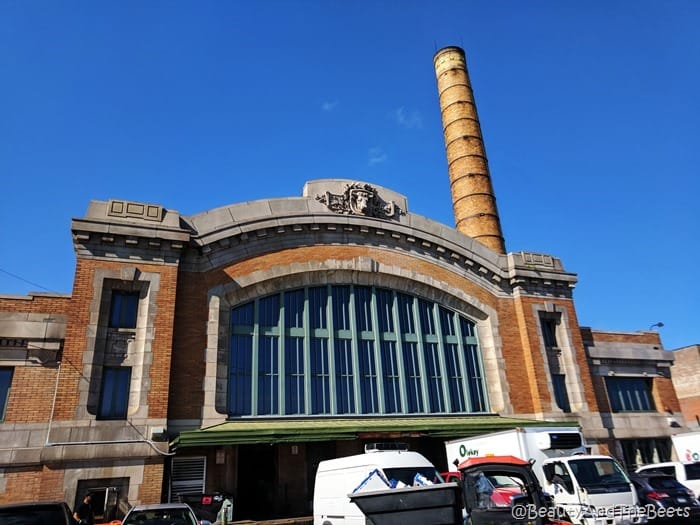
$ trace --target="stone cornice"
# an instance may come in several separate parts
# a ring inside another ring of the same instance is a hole
[[[301,246],[332,245],[366,246],[399,251],[440,265],[476,282],[497,295],[525,295],[570,298],[577,276],[564,270],[559,260],[549,255],[523,252],[504,255],[495,252],[453,228],[408,211],[406,198],[388,189],[340,179],[307,181],[302,197],[250,201],[218,208],[194,215],[181,217],[178,213],[155,205],[112,200],[91,202],[86,217],[72,220],[73,241],[77,257],[180,265],[184,271],[206,272],[258,255]],[[350,189],[370,190],[372,206],[362,213],[356,205],[328,206],[328,195],[340,195],[344,188],[347,202],[352,200]]]
[[[91,201],[86,217],[73,219],[71,226],[75,252],[78,258],[94,258],[114,260],[143,261],[151,263],[177,264],[190,239],[190,232],[181,226],[180,215],[175,211],[165,210],[161,206],[125,201],[110,200],[109,202]]]

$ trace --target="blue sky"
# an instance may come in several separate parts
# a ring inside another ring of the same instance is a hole
[[[698,213],[700,150],[700,3],[696,1],[366,1],[72,1],[0,0],[0,174],[3,190],[0,194],[0,294],[26,294],[29,290],[71,292],[75,262],[70,231],[71,218],[84,216],[90,200],[123,199],[155,203],[188,215],[229,204],[270,197],[300,196],[304,181],[321,178],[352,178],[394,189],[408,197],[409,210],[453,226],[454,222],[432,59],[436,50],[452,44],[465,48],[508,251],[532,251],[552,254],[579,277],[575,300],[580,324],[606,330],[636,331],[663,321],[662,340],[668,349],[700,343],[700,298],[695,277],[700,266],[700,220]]]

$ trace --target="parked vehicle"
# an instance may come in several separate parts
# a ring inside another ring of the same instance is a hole
[[[598,455],[587,455],[582,433],[575,427],[533,427],[522,428],[445,442],[448,461],[462,462],[472,456],[495,456],[510,455],[531,462],[533,471],[544,491],[550,494],[556,507],[574,523],[584,525],[599,524],[598,519],[604,517],[613,525],[645,523],[644,511],[638,504],[638,498],[631,482],[622,468],[613,457]]]
[[[667,474],[673,477],[679,482],[693,491],[695,498],[700,498],[700,462],[685,463],[685,462],[672,461],[645,465],[636,469],[635,473],[645,473],[650,472]]]
[[[522,488],[519,481],[509,476],[503,475],[496,474],[486,476],[487,482],[491,492],[492,504],[496,506],[509,506],[515,497],[521,495]],[[462,477],[461,472],[445,472],[439,473],[445,482],[456,482],[461,483]]]
[[[70,508],[66,502],[28,502],[0,506],[0,523],[4,525],[31,525],[40,524],[63,525],[75,525]]]
[[[132,507],[121,522],[121,525],[170,525],[174,524],[181,525],[203,525],[199,522],[190,506],[184,503],[165,503],[163,504],[137,505]]]
[[[674,477],[664,474],[659,474],[652,472],[637,473],[630,476],[638,495],[640,504],[646,506],[649,522],[665,522],[681,523],[700,519],[700,503],[696,500],[692,491],[677,481]]]
[[[543,491],[532,468],[532,463],[512,456],[489,456],[470,458],[458,466],[463,480],[462,484],[465,509],[470,525],[517,525],[521,524],[552,525],[564,525],[570,522],[559,519],[558,510],[552,505],[552,501]],[[511,486],[517,486],[517,491],[513,490],[507,502],[494,499],[492,489],[493,483],[489,480],[499,480]]]
[[[362,487],[368,489],[388,489],[390,484],[400,487],[412,487],[417,476],[431,483],[443,483],[442,479],[432,463],[419,453],[402,448],[387,450],[385,446],[365,446],[365,453],[320,462],[316,473],[313,502],[314,525],[348,525],[352,524],[365,525],[365,515],[348,496]]]

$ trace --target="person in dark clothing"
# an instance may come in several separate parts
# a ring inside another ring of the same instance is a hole
[[[80,525],[94,525],[94,513],[91,504],[92,494],[88,493],[84,498],[81,504],[77,508],[74,512],[73,517],[76,522]]]

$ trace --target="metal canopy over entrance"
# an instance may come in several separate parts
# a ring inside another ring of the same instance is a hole
[[[363,439],[378,437],[392,438],[413,437],[433,437],[437,438],[464,437],[520,427],[547,426],[578,426],[577,422],[565,422],[539,421],[490,415],[489,416],[439,417],[366,418],[300,419],[287,420],[271,419],[246,419],[226,422],[209,427],[190,431],[183,431],[171,444],[171,448],[175,450],[186,447],[265,443],[283,443]]]

